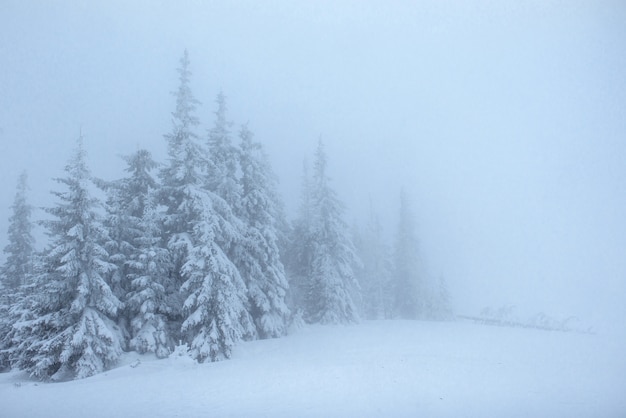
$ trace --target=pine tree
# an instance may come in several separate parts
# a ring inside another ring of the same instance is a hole
[[[440,275],[436,282],[436,287],[431,292],[432,303],[429,315],[432,319],[439,320],[449,320],[454,316],[450,304],[450,295],[446,281],[443,275]]]
[[[174,287],[169,279],[170,265],[169,251],[162,245],[160,222],[161,217],[159,213],[154,195],[150,194],[145,204],[142,217],[138,226],[142,235],[136,239],[136,251],[126,263],[129,271],[128,276],[130,287],[125,300],[130,332],[129,347],[140,353],[153,352],[160,358],[164,358],[170,354],[175,343],[174,335],[178,335],[178,329],[172,329],[170,318],[177,312],[179,301],[178,288]]]
[[[307,318],[310,322],[329,323],[348,323],[358,321],[359,317],[351,294],[358,294],[358,285],[355,280],[352,266],[359,262],[347,229],[347,226],[343,219],[343,206],[330,186],[326,171],[327,165],[327,158],[321,140],[317,149],[314,170],[312,190],[312,221],[311,230],[313,247],[312,249],[311,272],[308,282]]]
[[[8,368],[11,354],[14,348],[12,340],[13,336],[12,324],[17,320],[22,318],[22,313],[19,307],[26,293],[26,287],[30,284],[33,271],[34,245],[34,240],[32,236],[32,230],[33,226],[31,220],[32,207],[27,203],[26,194],[27,188],[27,175],[24,171],[19,178],[14,202],[11,208],[13,213],[9,220],[8,236],[9,242],[3,251],[7,256],[5,263],[0,269],[0,370]]]
[[[27,175],[25,172],[20,175],[13,205],[11,207],[13,213],[9,220],[8,236],[9,244],[3,249],[6,256],[6,260],[0,271],[0,286],[7,303],[10,303],[11,294],[16,292],[20,286],[28,284],[32,267],[32,259],[34,251],[34,239],[32,235],[32,224],[31,220],[32,208],[27,202],[26,197],[27,187]]]
[[[247,285],[251,314],[260,338],[277,337],[283,335],[286,331],[287,321],[290,313],[285,303],[286,290],[288,286],[278,248],[277,226],[279,213],[275,197],[274,177],[265,154],[260,143],[252,141],[252,134],[245,125],[240,132],[241,141],[240,156],[242,195],[240,210],[241,216],[244,223],[245,231],[239,257],[240,262],[238,267]]]
[[[238,239],[241,229],[229,203],[208,187],[216,180],[206,168],[209,162],[205,149],[200,146],[194,130],[198,123],[194,113],[197,102],[191,93],[189,82],[190,73],[188,56],[185,51],[179,71],[180,77],[176,110],[173,115],[174,128],[172,134],[167,135],[169,164],[161,173],[162,185],[160,196],[166,207],[164,223],[167,246],[171,256],[172,264],[170,275],[173,279],[173,285],[179,287],[183,300],[180,313],[182,338],[189,343],[192,356],[199,361],[228,358],[235,343],[241,339],[254,333],[254,327],[245,306],[246,298],[245,286],[236,268],[226,253]]]
[[[411,213],[408,199],[403,191],[400,201],[400,214],[395,243],[394,254],[395,308],[397,316],[406,319],[413,319],[423,317],[426,313],[426,302],[425,287],[419,270],[418,257],[418,244],[413,217]]]
[[[382,232],[382,227],[378,218],[371,209],[368,223],[362,231],[358,232],[355,244],[362,264],[354,268],[362,291],[363,301],[363,310],[367,319],[390,319],[393,314],[393,292],[392,271],[393,265],[389,248],[385,244]]]
[[[224,204],[219,198],[202,190],[195,196],[194,206],[204,208],[199,214],[201,217],[194,225],[191,238],[193,243],[183,268],[183,274],[187,279],[181,288],[187,296],[184,303],[186,317],[182,325],[182,330],[190,344],[191,353],[194,358],[201,362],[207,359],[215,361],[225,358],[230,358],[234,345],[243,338],[250,338],[254,333],[254,326],[245,305],[246,301],[246,288],[238,270],[228,257],[219,243],[229,239],[228,230],[224,228],[224,219],[216,209],[214,204]]]
[[[158,192],[158,201],[166,207],[162,222],[163,226],[162,236],[169,255],[168,288],[175,289],[177,294],[185,280],[182,269],[192,244],[190,237],[193,228],[192,224],[197,218],[196,210],[190,205],[190,195],[193,189],[197,189],[204,179],[202,171],[202,167],[205,163],[203,150],[198,143],[198,137],[194,130],[200,124],[194,113],[199,102],[193,96],[190,85],[190,63],[187,51],[185,50],[178,69],[179,77],[179,88],[173,94],[176,98],[176,107],[172,115],[173,131],[165,136],[168,146],[168,163],[160,172],[161,186]],[[182,307],[184,299],[181,293],[181,299],[175,304],[170,320],[174,329],[180,328],[182,320]]]
[[[236,214],[240,213],[241,196],[242,192],[238,176],[239,151],[233,144],[230,131],[231,124],[227,119],[227,112],[226,97],[221,91],[216,98],[217,109],[215,112],[215,122],[213,127],[209,132],[207,147],[208,148],[209,158],[207,162],[207,188],[223,199]]]
[[[127,164],[128,177],[108,184],[107,190],[109,197],[107,206],[108,216],[106,225],[110,236],[106,246],[110,256],[110,261],[117,266],[113,276],[118,296],[126,305],[119,322],[127,337],[130,348],[141,353],[154,352],[159,357],[166,357],[175,343],[168,326],[170,316],[175,310],[177,297],[171,298],[171,294],[177,295],[179,289],[168,285],[169,261],[169,251],[162,245],[160,218],[155,195],[158,185],[151,173],[157,166],[148,150],[140,150],[133,154],[124,158]]]
[[[292,311],[299,315],[306,309],[307,292],[311,271],[313,251],[312,220],[312,189],[308,166],[306,159],[303,163],[303,169],[300,202],[298,213],[281,248],[289,282],[289,290],[287,296],[288,303]]]
[[[53,193],[60,201],[56,206],[45,210],[55,218],[44,222],[52,243],[44,253],[35,281],[37,292],[25,303],[32,312],[33,319],[15,324],[17,348],[14,364],[39,378],[61,379],[69,376],[81,378],[93,375],[110,367],[116,362],[122,351],[122,338],[114,320],[121,305],[104,278],[115,267],[107,261],[108,255],[101,244],[106,240],[106,232],[97,213],[98,201],[90,196],[91,183],[81,136],[77,151],[66,167],[66,177],[57,181],[67,187],[67,191]]]

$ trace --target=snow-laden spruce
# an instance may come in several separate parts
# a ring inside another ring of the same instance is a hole
[[[0,269],[0,289],[4,298],[10,298],[9,293],[17,291],[20,286],[27,284],[32,268],[32,259],[34,251],[34,239],[32,235],[32,231],[33,225],[31,219],[32,211],[32,207],[27,203],[26,194],[28,188],[27,183],[27,175],[24,171],[19,178],[13,205],[11,206],[12,214],[9,219],[8,238],[8,245],[3,249],[6,256],[6,260],[4,264]]]
[[[179,286],[184,300],[180,314],[181,338],[188,342],[193,357],[199,361],[228,358],[234,345],[244,336],[251,336],[254,332],[253,324],[246,309],[246,295],[245,286],[235,266],[227,255],[227,251],[237,240],[241,228],[230,207],[226,201],[208,188],[207,169],[208,159],[206,150],[199,144],[197,135],[194,131],[199,123],[194,113],[198,101],[193,97],[189,84],[190,80],[189,60],[186,52],[181,60],[179,89],[175,94],[177,99],[176,110],[173,114],[173,132],[166,136],[168,143],[168,164],[161,172],[162,187],[160,193],[161,203],[165,205],[164,232],[172,262],[173,284]]]
[[[155,195],[158,185],[152,174],[157,165],[148,150],[139,150],[132,155],[123,157],[127,164],[126,171],[130,176],[108,184],[106,189],[109,196],[107,203],[109,239],[106,247],[110,255],[110,259],[117,267],[112,276],[115,287],[125,305],[119,323],[128,339],[130,349],[143,353],[152,352],[162,358],[168,355],[175,342],[168,327],[169,314],[175,310],[173,306],[177,303],[169,295],[177,295],[179,289],[168,287],[169,253],[162,245],[160,219]]]
[[[139,228],[143,235],[137,239],[137,251],[127,262],[129,272],[130,290],[125,298],[127,319],[130,332],[129,348],[140,353],[151,352],[155,353],[158,358],[168,357],[175,342],[170,322],[173,313],[177,311],[176,306],[180,300],[178,291],[169,280],[170,264],[169,252],[162,246],[161,233],[159,226],[160,215],[153,197],[146,204]]]
[[[389,319],[393,317],[393,305],[394,301],[392,272],[393,264],[391,257],[391,251],[386,244],[383,236],[381,223],[377,216],[371,208],[369,219],[365,227],[355,231],[355,246],[362,264],[355,267],[355,272],[362,290],[362,312],[367,319]]]
[[[207,145],[208,157],[206,164],[206,187],[224,200],[236,215],[240,212],[242,188],[238,178],[239,162],[239,151],[233,143],[230,130],[232,123],[227,120],[227,110],[226,97],[221,91],[216,98],[217,108],[215,112],[215,119],[213,127],[209,131]]]
[[[245,231],[242,244],[239,248],[239,269],[246,282],[251,314],[256,326],[257,332],[261,338],[277,337],[285,334],[290,312],[285,301],[288,285],[278,247],[277,225],[280,217],[279,206],[276,200],[275,179],[266,156],[260,143],[252,141],[252,134],[245,125],[241,130],[240,158],[242,194],[240,207],[240,216],[244,222]]]
[[[294,310],[296,315],[302,316],[306,306],[308,282],[311,272],[312,250],[313,246],[311,229],[312,205],[311,179],[310,179],[308,163],[305,158],[303,162],[303,168],[301,182],[300,204],[298,210],[298,215],[292,223],[286,240],[281,247],[282,253],[289,282],[288,297],[289,306]]]
[[[9,220],[8,237],[9,242],[4,249],[6,260],[4,265],[0,267],[0,371],[9,367],[9,361],[13,347],[12,341],[13,335],[12,324],[27,314],[21,307],[25,287],[30,284],[34,254],[34,239],[32,235],[33,224],[31,220],[32,208],[26,199],[27,183],[27,175],[24,171],[19,178],[14,202],[11,207],[12,215]]]
[[[13,365],[28,371],[33,376],[44,379],[82,378],[93,375],[109,368],[116,362],[122,351],[122,337],[114,321],[121,304],[105,279],[114,267],[108,260],[108,255],[102,245],[107,238],[97,211],[98,201],[89,194],[93,185],[86,165],[82,139],[80,137],[76,153],[66,167],[66,177],[57,180],[68,189],[62,192],[53,192],[59,200],[57,205],[46,210],[53,218],[42,223],[47,227],[51,245],[45,250],[35,278],[34,292],[24,304],[31,310],[32,319],[15,323],[16,334],[14,342],[17,346]]]
[[[323,323],[348,323],[358,321],[359,317],[353,298],[353,294],[360,298],[358,284],[355,280],[352,266],[359,263],[347,226],[343,218],[343,206],[330,186],[327,171],[327,158],[321,140],[316,151],[312,186],[311,212],[312,216],[311,229],[312,254],[307,298],[307,317],[309,321]]]
[[[395,286],[394,293],[396,316],[406,319],[422,318],[427,315],[427,305],[428,297],[425,278],[420,269],[419,262],[418,241],[413,217],[406,194],[401,192],[399,219],[394,248],[394,272]]]

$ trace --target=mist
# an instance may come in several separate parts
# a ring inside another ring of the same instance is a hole
[[[621,299],[626,292],[626,77],[626,7],[619,2],[434,2],[317,1],[313,2],[119,2],[77,4],[71,1],[29,2],[5,0],[0,18],[0,246],[4,247],[15,185],[22,170],[28,170],[32,205],[50,206],[53,177],[58,177],[82,130],[93,174],[110,180],[122,175],[123,161],[117,156],[148,148],[163,162],[166,146],[163,136],[171,126],[177,63],[184,49],[190,52],[193,94],[203,103],[198,112],[202,125],[197,133],[205,135],[213,117],[216,94],[222,90],[228,99],[229,117],[238,126],[246,122],[270,155],[290,219],[297,209],[303,159],[310,158],[320,137],[326,143],[333,186],[347,207],[347,219],[358,224],[366,218],[371,204],[380,215],[390,240],[395,232],[401,189],[410,196],[417,223],[421,258],[428,273],[446,277],[457,312],[475,312],[485,306],[513,305],[522,311],[578,316],[601,327],[615,321],[622,325],[626,311]]]

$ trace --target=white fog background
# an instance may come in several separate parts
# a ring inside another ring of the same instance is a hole
[[[485,306],[515,305],[521,312],[575,315],[601,328],[610,322],[624,327],[626,285],[626,1],[286,1],[69,1],[0,0],[0,248],[6,246],[6,232],[18,176],[24,168],[29,172],[30,202],[37,207],[52,205],[50,190],[60,190],[50,179],[61,175],[82,128],[92,174],[107,179],[120,178],[124,164],[118,157],[146,147],[160,160],[165,161],[166,144],[163,135],[170,130],[179,61],[185,47],[190,53],[193,93],[203,104],[199,109],[202,138],[213,121],[214,100],[220,89],[225,92],[234,129],[246,122],[269,153],[290,216],[297,208],[303,159],[312,156],[320,136],[326,144],[334,187],[346,205],[348,222],[363,222],[371,204],[384,220],[387,236],[393,237],[401,187],[410,195],[418,227],[422,259],[429,273],[446,277],[456,312],[475,313]],[[45,240],[40,230],[36,232],[39,246]]]

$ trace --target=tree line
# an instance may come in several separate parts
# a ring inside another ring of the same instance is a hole
[[[178,343],[186,344],[192,357],[200,362],[227,359],[238,341],[279,337],[301,323],[341,324],[358,322],[360,318],[376,319],[407,318],[444,319],[449,315],[448,298],[444,281],[434,284],[420,271],[416,233],[407,199],[402,197],[398,232],[392,249],[384,243],[380,223],[373,214],[365,227],[348,228],[342,203],[329,182],[327,156],[321,140],[315,153],[312,174],[305,165],[300,206],[296,220],[287,221],[269,160],[263,148],[245,124],[236,133],[228,119],[225,95],[217,95],[213,126],[205,139],[198,135],[197,99],[192,94],[190,63],[186,50],[178,68],[179,80],[171,131],[164,136],[167,143],[167,161],[158,163],[145,148],[125,157],[126,177],[112,181],[94,178],[89,171],[82,135],[61,179],[56,179],[62,191],[52,191],[57,203],[45,209],[50,218],[39,222],[46,230],[49,242],[43,251],[34,250],[32,208],[28,203],[26,174],[20,177],[10,219],[5,263],[0,270],[0,369],[21,369],[44,381],[87,377],[113,367],[123,352],[153,353],[159,358],[167,357]],[[95,190],[102,190],[106,199],[97,199]]]

